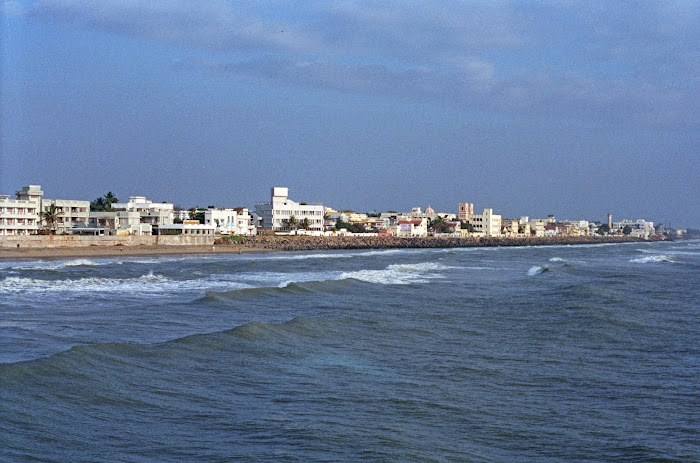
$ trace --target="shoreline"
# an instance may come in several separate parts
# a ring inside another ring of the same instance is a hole
[[[22,248],[0,247],[0,260],[29,259],[49,259],[136,256],[187,255],[289,252],[302,251],[321,251],[351,249],[383,249],[481,247],[569,245],[638,242],[645,242],[644,240],[626,237],[605,237],[594,236],[570,237],[490,238],[486,237],[470,238],[442,237],[410,238],[386,237],[332,237],[282,236],[258,236],[242,237],[241,243],[231,243],[218,238],[213,245],[201,244],[165,245],[161,244],[145,245],[79,246],[43,247],[30,247]]]

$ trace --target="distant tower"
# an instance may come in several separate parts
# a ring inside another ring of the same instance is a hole
[[[459,220],[462,220],[467,221],[471,218],[469,217],[474,214],[474,204],[472,203],[459,203],[459,216],[458,214]]]
[[[610,212],[607,216],[607,224],[609,229],[612,230],[612,215]]]

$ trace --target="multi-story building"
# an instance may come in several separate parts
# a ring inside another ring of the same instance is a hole
[[[244,235],[252,235],[256,234],[256,227],[252,223],[252,218],[247,208],[230,208],[224,209],[210,208],[205,211],[205,225],[215,225],[217,233],[223,234]]]
[[[173,223],[174,217],[174,205],[171,203],[155,203],[147,199],[143,196],[130,196],[128,202],[122,203],[116,203],[112,204],[112,210],[121,210],[133,212],[139,212],[141,222],[150,224],[154,227]]]
[[[299,228],[302,223],[306,220],[308,221],[308,230],[321,233],[324,229],[324,215],[325,209],[322,204],[307,204],[302,202],[298,203],[289,199],[288,194],[289,189],[285,187],[273,187],[271,190],[271,198],[270,202],[256,204],[256,213],[261,219],[261,223],[263,227],[274,231],[289,231],[295,228]],[[296,222],[296,226],[290,226],[289,222],[292,215]]]
[[[630,231],[629,235],[636,238],[648,239],[651,235],[655,234],[655,230],[653,222],[648,222],[643,219],[639,219],[635,221],[629,220],[624,220],[617,222],[613,222],[611,230],[612,233],[623,234],[625,227],[629,227]]]
[[[481,234],[487,236],[501,236],[501,216],[493,213],[493,209],[484,209],[482,214],[471,214],[469,220],[474,229],[474,234]]]
[[[20,235],[35,234],[47,226],[41,218],[41,213],[48,211],[53,204],[58,215],[54,231],[58,233],[67,233],[77,226],[84,226],[88,223],[89,215],[89,201],[54,199],[43,199],[43,192],[40,185],[28,185],[16,192],[17,199],[13,200],[6,195],[0,197],[0,235]]]
[[[40,226],[39,220],[40,204],[40,199],[10,199],[9,195],[0,195],[0,236],[13,235],[23,235],[36,234]]]

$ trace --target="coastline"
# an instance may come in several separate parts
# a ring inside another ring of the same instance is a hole
[[[356,236],[336,237],[283,236],[258,236],[242,237],[241,243],[232,243],[218,238],[213,245],[196,244],[170,245],[158,244],[148,245],[78,246],[44,247],[0,247],[0,260],[29,259],[51,259],[132,256],[152,256],[180,254],[262,253],[321,250],[366,249],[435,248],[476,247],[569,245],[640,242],[645,240],[626,237],[608,236],[507,238],[500,237],[457,238],[453,237],[400,238],[396,237],[362,237]]]

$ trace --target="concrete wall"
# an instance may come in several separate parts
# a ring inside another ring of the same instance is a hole
[[[43,248],[66,247],[109,246],[170,245],[176,246],[183,245],[213,245],[215,239],[214,235],[204,236],[165,235],[159,236],[83,236],[61,235],[33,235],[29,236],[0,236],[0,247],[8,247],[15,248],[20,247]]]

